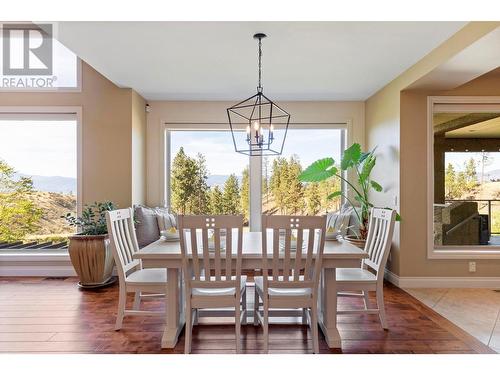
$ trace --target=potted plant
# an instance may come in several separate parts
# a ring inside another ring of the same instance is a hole
[[[369,194],[371,190],[378,192],[383,190],[382,186],[371,178],[371,173],[376,163],[375,149],[368,152],[362,152],[359,144],[355,143],[344,151],[340,164],[340,168],[337,166],[334,159],[330,157],[324,158],[316,161],[303,171],[300,177],[301,181],[306,182],[319,182],[333,177],[337,177],[347,184],[351,194],[345,193],[340,190],[335,191],[328,195],[328,200],[341,196],[350,204],[359,222],[359,234],[348,235],[343,238],[363,248],[366,241],[368,231],[369,215],[370,210],[373,205],[369,199]],[[343,176],[343,173],[350,170],[354,170],[356,177],[356,186]],[[399,214],[396,219],[399,220]]]
[[[69,213],[62,217],[72,226],[77,227],[78,234],[69,237],[69,253],[72,264],[79,277],[81,287],[92,288],[108,285],[112,281],[111,276],[114,264],[113,257],[109,245],[105,213],[116,208],[112,202],[107,201],[84,206],[81,216],[75,216]]]

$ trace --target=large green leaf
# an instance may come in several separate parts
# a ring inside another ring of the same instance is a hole
[[[381,192],[383,189],[381,185],[375,181],[371,180],[370,183],[373,189],[378,192]]]
[[[343,156],[341,162],[341,168],[342,170],[346,170],[350,167],[352,167],[359,163],[360,159],[362,155],[361,150],[361,146],[357,143],[355,143],[352,145],[344,151]]]
[[[299,179],[304,182],[313,182],[322,181],[327,179],[337,174],[337,169],[334,164],[335,164],[334,159],[329,157],[330,158],[319,159],[313,163],[308,167],[300,174]]]
[[[336,191],[332,193],[327,196],[327,199],[330,200],[334,198],[342,195],[342,192],[340,191]]]
[[[376,161],[376,157],[371,154],[367,156],[367,157],[364,161],[362,167],[359,178],[363,182],[367,180],[370,175],[372,170],[375,165]]]

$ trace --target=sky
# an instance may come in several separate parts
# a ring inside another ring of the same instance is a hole
[[[77,152],[76,121],[24,121],[0,120],[0,159],[4,160],[18,172],[26,175],[59,176],[77,178]]]
[[[249,157],[235,152],[231,134],[227,131],[171,131],[172,160],[182,146],[187,154],[191,156],[201,153],[205,155],[209,172],[213,175],[228,175],[232,173],[240,175],[247,164]],[[308,130],[302,129],[289,129],[285,142],[282,156],[289,158],[292,154],[297,154],[304,168],[316,160],[329,156],[333,156],[335,160],[339,160],[340,154],[340,141],[341,131],[337,129]],[[270,157],[271,163],[274,157]]]
[[[449,165],[447,164],[451,162],[455,169],[460,171],[464,169],[464,163],[472,157],[478,163],[481,159],[481,152],[445,152],[445,165]],[[489,155],[491,164],[485,167],[485,171],[491,171],[500,169],[500,152],[492,152],[487,154]],[[477,164],[476,165],[479,172],[479,165]]]

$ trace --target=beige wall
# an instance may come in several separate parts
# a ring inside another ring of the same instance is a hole
[[[237,102],[209,101],[197,102],[153,101],[149,102],[151,110],[147,117],[147,204],[152,205],[161,205],[164,173],[162,160],[164,143],[163,132],[165,122],[171,122],[218,123],[227,124],[227,118],[226,109]],[[291,114],[291,122],[314,123],[329,123],[350,121],[352,125],[352,141],[364,144],[364,102],[280,102],[279,104]]]
[[[82,110],[82,169],[83,183],[81,197],[84,204],[95,201],[112,200],[121,207],[129,206],[133,202],[132,191],[132,104],[133,94],[132,89],[120,89],[84,62],[82,65],[82,92],[52,93],[16,93],[0,92],[0,106],[80,106]]]
[[[401,195],[412,199],[402,200],[401,212],[405,212],[405,225],[402,230],[401,247],[404,251],[404,255],[401,260],[401,275],[408,276],[445,276],[455,277],[462,276],[497,277],[500,273],[500,260],[475,260],[477,264],[477,272],[473,274],[468,273],[468,260],[433,260],[427,259],[427,169],[427,96],[500,96],[500,68],[453,90],[443,91],[429,91],[409,90],[401,93]]]
[[[132,103],[131,107],[132,113],[132,135],[132,155],[131,153],[132,161],[131,167],[132,169],[132,202],[135,204],[145,204],[147,192],[146,191],[146,130],[147,126],[146,111],[145,112],[146,101],[139,94],[132,90]]]
[[[374,176],[385,188],[385,194],[374,193],[372,199],[376,205],[394,207],[394,197],[398,197],[396,206],[404,219],[396,227],[389,266],[390,270],[400,276],[470,276],[464,267],[465,261],[433,261],[433,269],[427,268],[426,229],[426,160],[425,125],[420,132],[416,124],[410,125],[405,122],[414,113],[425,116],[426,108],[418,98],[406,98],[402,91],[412,84],[428,74],[473,43],[497,28],[498,22],[474,22],[469,24],[366,101],[366,143],[368,148],[378,146],[378,160]],[[478,271],[474,276],[482,276],[492,274],[493,270],[478,263]],[[410,113],[409,108],[414,112]]]

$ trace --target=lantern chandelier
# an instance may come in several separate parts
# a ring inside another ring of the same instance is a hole
[[[257,33],[252,37],[258,40],[258,80],[257,93],[245,100],[227,109],[228,118],[233,140],[235,151],[244,154],[252,156],[279,155],[282,153],[290,119],[290,114],[285,111],[264,95],[262,84],[262,39],[267,36],[262,33]]]

